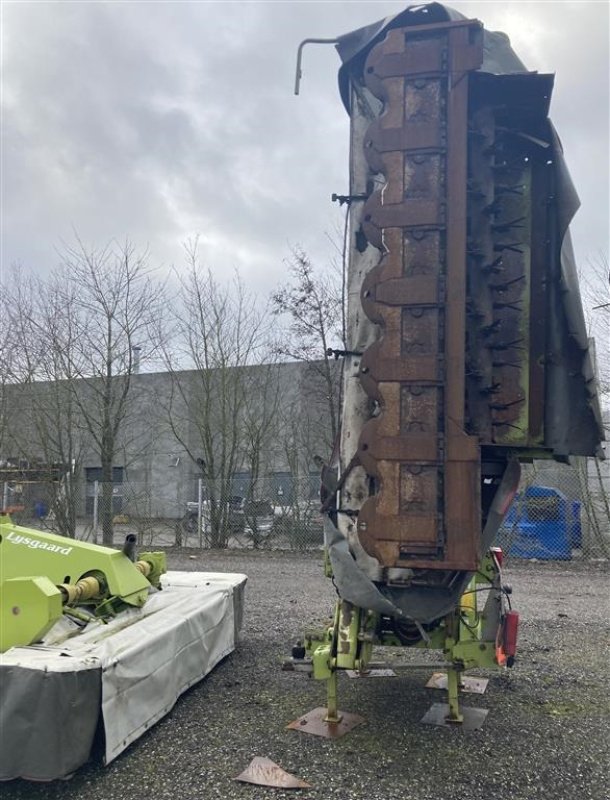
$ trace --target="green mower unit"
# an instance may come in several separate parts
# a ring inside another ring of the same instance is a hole
[[[129,534],[121,551],[15,525],[7,515],[0,515],[0,762],[0,781],[18,779],[45,781],[69,776],[92,756],[96,740],[103,748],[103,762],[108,764],[171,709],[180,695],[210,672],[236,646],[242,619],[246,575],[167,571],[163,552],[135,553],[136,537]]]
[[[100,546],[13,524],[8,516],[0,516],[0,653],[13,647],[33,644],[39,641],[64,614],[75,617],[85,615],[83,619],[112,617],[125,608],[143,606],[152,587],[159,588],[160,577],[166,570],[165,553],[143,553],[135,561],[135,536],[128,536],[122,551]]]

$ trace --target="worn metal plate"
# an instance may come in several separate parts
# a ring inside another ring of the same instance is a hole
[[[463,721],[458,723],[448,721],[449,713],[449,704],[435,703],[430,708],[421,720],[421,723],[439,726],[457,728],[465,730],[477,730],[483,725],[488,713],[488,709],[482,709],[469,707],[461,708],[461,712],[463,716]]]
[[[365,722],[365,719],[359,715],[343,711],[338,712],[341,718],[338,723],[330,723],[324,720],[327,714],[327,707],[320,707],[314,709],[303,716],[292,722],[287,725],[287,729],[292,729],[302,731],[314,735],[321,736],[325,738],[334,739],[340,738],[361,723]]]
[[[486,690],[489,679],[470,676],[461,676],[459,686],[459,691],[466,693],[483,694]],[[426,684],[426,688],[441,689],[446,690],[448,685],[447,674],[443,672],[436,672],[430,678]]]
[[[363,152],[372,170],[385,176],[385,186],[371,195],[363,208],[362,227],[369,242],[384,252],[379,264],[367,273],[362,289],[362,306],[369,319],[381,326],[382,337],[364,352],[360,367],[362,388],[378,402],[381,413],[362,427],[358,451],[361,465],[376,479],[376,493],[365,502],[358,517],[358,535],[365,550],[385,566],[476,569],[480,535],[479,456],[478,441],[465,431],[466,201],[467,161],[468,73],[477,69],[483,58],[481,27],[476,21],[409,29],[394,29],[370,51],[363,71],[367,88],[384,103],[383,113],[366,129]]]
[[[351,670],[346,670],[346,674],[350,679],[373,678],[396,677],[396,673],[393,669],[387,668],[373,668],[365,671]]]
[[[311,788],[311,785],[287,772],[274,762],[266,757],[255,757],[244,771],[233,779],[237,781],[275,788],[292,789]]]

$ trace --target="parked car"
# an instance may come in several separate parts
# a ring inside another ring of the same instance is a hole
[[[301,500],[285,505],[277,505],[273,506],[274,516],[274,528],[277,533],[286,536],[290,541],[298,546],[306,546],[323,542],[323,520],[320,510],[320,501],[317,499]]]
[[[229,497],[227,501],[229,524],[232,530],[240,531],[243,527],[243,507],[244,499],[240,496],[235,495]],[[182,520],[182,524],[183,530],[187,533],[195,533],[198,527],[199,507],[198,501],[188,501],[186,504],[186,512]],[[203,533],[208,533],[211,528],[209,505],[209,501],[205,498],[202,502],[201,512]]]
[[[245,534],[256,546],[260,544],[270,536],[274,528],[274,508],[269,500],[250,500],[238,495],[231,495],[227,501],[229,526],[232,534]],[[186,533],[196,533],[199,513],[199,503],[191,500],[187,504],[187,510],[182,522],[183,528]],[[208,500],[203,500],[201,509],[203,534],[209,533],[211,526]]]

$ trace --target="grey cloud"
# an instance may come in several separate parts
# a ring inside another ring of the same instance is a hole
[[[402,9],[403,3],[330,3],[156,4],[15,4],[4,11],[8,43],[3,81],[6,106],[3,117],[4,155],[3,264],[19,259],[33,268],[46,268],[57,259],[53,248],[76,227],[85,240],[100,242],[127,235],[140,244],[149,243],[154,261],[168,264],[182,260],[180,241],[199,231],[202,235],[202,255],[220,275],[239,265],[248,281],[265,292],[281,278],[290,244],[301,243],[322,263],[335,254],[325,235],[340,222],[339,210],[330,203],[330,192],[347,190],[348,122],[336,89],[337,58],[332,47],[312,47],[306,51],[301,97],[291,95],[297,42],[308,36],[335,36]],[[607,48],[604,43],[599,4],[511,3],[520,13],[507,16],[504,4],[453,3],[467,15],[480,17],[490,29],[505,29],[530,69],[556,68],[558,75],[554,113],[584,206],[576,225],[576,244],[582,256],[607,247],[607,180],[601,181],[599,168],[607,154]],[[593,62],[597,64],[597,90],[590,81]],[[528,19],[537,35],[525,37]],[[543,35],[546,25],[555,27],[553,36]]]

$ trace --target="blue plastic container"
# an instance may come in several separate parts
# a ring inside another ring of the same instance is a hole
[[[555,488],[540,486],[531,486],[522,494],[516,496],[508,512],[500,533],[510,556],[527,559],[552,560],[568,560],[572,558],[572,549],[580,547],[582,543],[582,535],[580,517],[581,505],[579,501],[568,501],[564,494]]]

